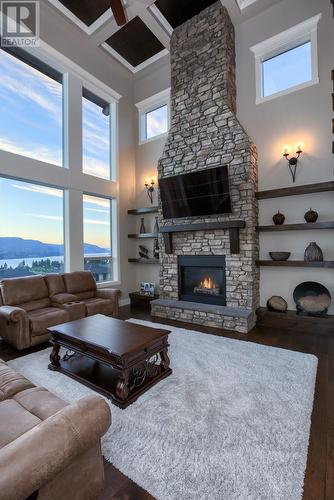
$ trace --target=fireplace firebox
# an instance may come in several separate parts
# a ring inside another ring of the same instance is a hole
[[[178,261],[178,272],[179,300],[220,305],[226,305],[226,275],[225,256],[179,256]]]

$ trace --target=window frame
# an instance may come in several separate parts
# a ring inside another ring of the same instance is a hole
[[[139,140],[138,144],[141,145],[166,137],[167,137],[169,131],[170,125],[170,88],[167,89],[144,100],[135,104],[135,105],[138,110],[138,130]],[[163,133],[147,139],[147,126],[146,115],[151,112],[156,110],[167,105],[167,131]]]
[[[63,190],[64,245],[65,272],[84,269],[82,194],[86,193],[95,196],[108,198],[112,200],[112,240],[113,262],[113,281],[97,283],[98,288],[120,285],[120,254],[119,247],[120,243],[119,224],[119,189],[118,185],[119,173],[119,158],[118,103],[122,96],[83,68],[41,40],[39,47],[29,48],[29,53],[45,64],[63,74],[63,145],[64,160],[63,167],[0,150],[0,175],[4,177],[51,187]],[[82,173],[82,91],[83,87],[110,103],[111,113],[111,143],[113,161],[111,169],[111,179],[108,180]]]
[[[256,104],[260,104],[276,98],[281,97],[305,88],[315,85],[319,83],[318,64],[317,31],[317,27],[322,15],[321,13],[298,24],[297,25],[251,47],[250,50],[254,53],[255,59],[256,98]],[[267,96],[263,95],[264,84],[263,79],[263,63],[269,59],[273,58],[308,42],[311,42],[311,58],[312,76],[311,80],[293,86],[286,89]]]

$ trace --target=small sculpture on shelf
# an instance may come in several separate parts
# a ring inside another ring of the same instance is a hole
[[[279,209],[278,211],[272,218],[275,225],[282,225],[284,223],[285,219],[285,218],[284,214],[280,213]]]
[[[267,307],[269,311],[282,312],[286,312],[288,308],[288,305],[284,298],[280,296],[272,296],[267,302]]]
[[[148,261],[149,257],[149,251],[146,246],[140,245],[139,248],[139,254],[142,259],[147,259]]]
[[[144,222],[144,218],[141,218],[140,233],[141,234],[146,233],[145,223]]]
[[[311,242],[306,249],[304,255],[304,261],[307,262],[321,262],[324,260],[323,255],[323,253],[321,249],[317,244],[316,242]]]
[[[275,261],[284,261],[288,260],[291,254],[291,252],[280,252],[274,251],[276,252],[269,252],[269,254],[272,260]]]
[[[159,242],[158,238],[155,238],[154,242],[153,253],[153,257],[158,260],[159,258]]]
[[[318,217],[318,213],[311,208],[305,213],[304,218],[307,223],[314,223],[317,221]]]

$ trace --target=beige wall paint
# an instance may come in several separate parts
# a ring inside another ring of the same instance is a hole
[[[296,185],[334,180],[334,157],[331,152],[331,96],[332,91],[330,73],[334,66],[334,24],[330,2],[326,0],[284,0],[267,9],[260,14],[236,26],[236,61],[238,118],[257,145],[259,154],[259,190],[292,186],[292,181],[285,159],[281,156],[285,144],[295,145],[302,141],[304,150],[298,169]],[[255,70],[254,55],[248,48],[321,12],[322,16],[318,29],[319,84],[261,104],[255,105]],[[282,295],[288,302],[290,308],[295,308],[292,294],[296,285],[303,281],[320,281],[331,291],[333,302],[330,311],[334,315],[334,270],[266,268],[261,270],[261,304],[265,305],[268,298],[274,294]],[[260,224],[270,224],[272,215],[279,209],[286,214],[286,223],[303,222],[303,214],[311,207],[319,212],[319,221],[334,220],[334,192],[303,196],[260,201]],[[270,250],[292,251],[291,259],[303,259],[304,250],[310,241],[317,241],[324,251],[325,259],[334,261],[334,231],[308,231],[279,234],[271,233],[261,235],[261,256],[266,259]],[[168,58],[135,76],[134,85],[134,101],[138,102],[170,86],[170,68]],[[160,140],[136,147],[137,204],[145,201],[142,185],[144,178],[150,175],[163,149],[164,141]],[[145,266],[138,266],[136,279],[140,281],[149,276],[158,280],[158,270],[147,271]],[[135,111],[135,119],[137,124],[137,115]]]

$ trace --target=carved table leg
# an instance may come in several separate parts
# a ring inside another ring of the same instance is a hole
[[[53,345],[53,349],[50,355],[50,363],[47,367],[51,370],[57,370],[57,369],[60,365],[60,358],[59,354],[60,346],[61,345],[55,344]]]
[[[168,354],[168,349],[166,348],[160,352],[161,362],[161,366],[163,370],[168,370],[170,366],[170,360]]]
[[[125,370],[120,373],[120,374],[116,387],[116,395],[118,399],[124,400],[128,397],[129,393],[129,375],[130,371],[129,370]]]

